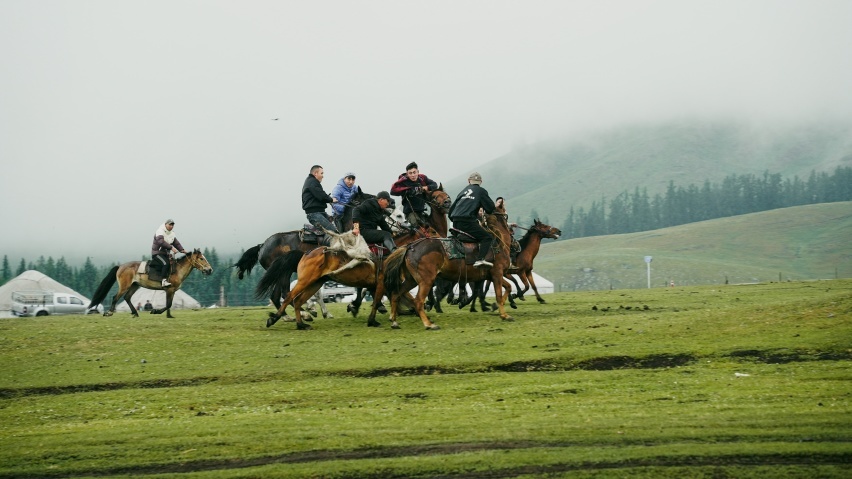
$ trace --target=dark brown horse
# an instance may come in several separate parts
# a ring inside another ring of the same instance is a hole
[[[491,268],[476,268],[469,264],[467,258],[475,258],[476,244],[465,244],[466,257],[452,258],[444,243],[458,240],[452,239],[422,239],[414,242],[406,248],[400,248],[388,257],[386,262],[385,281],[385,289],[391,298],[390,316],[396,327],[396,306],[402,295],[417,286],[419,290],[414,298],[414,307],[426,329],[439,329],[426,315],[424,309],[425,300],[438,276],[458,282],[464,282],[490,279],[494,282],[496,299],[501,318],[509,322],[513,319],[505,312],[504,303],[511,288],[502,276],[510,264],[509,252],[511,237],[505,215],[500,212],[486,215],[487,228],[495,238],[493,256]],[[504,295],[504,287],[508,291]]]
[[[195,249],[192,253],[186,255],[176,261],[176,265],[168,279],[171,285],[167,287],[163,287],[160,280],[151,280],[146,272],[139,272],[142,261],[132,261],[113,267],[98,287],[87,309],[93,309],[103,302],[113,285],[118,282],[118,291],[113,298],[110,308],[104,312],[104,316],[110,316],[115,312],[118,301],[123,297],[130,309],[133,317],[138,317],[138,312],[131,302],[132,295],[140,288],[144,288],[152,290],[164,290],[166,294],[166,306],[161,309],[152,310],[150,314],[160,314],[165,311],[168,318],[173,318],[170,311],[174,295],[185,279],[194,268],[209,276],[213,271],[211,266],[199,249]]]
[[[519,289],[517,295],[518,299],[524,300],[523,295],[531,286],[539,303],[546,303],[537,290],[532,273],[533,267],[533,262],[540,249],[542,239],[546,238],[553,239],[558,239],[561,235],[561,230],[557,228],[542,223],[536,218],[533,224],[519,241],[521,249],[517,256],[515,263],[517,268],[509,270],[507,274],[517,275],[520,279],[524,286],[523,289]]]

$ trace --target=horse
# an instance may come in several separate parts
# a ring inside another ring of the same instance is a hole
[[[369,250],[362,236],[349,232],[343,235],[353,235],[362,244],[345,250],[337,250],[327,247],[317,248],[307,253],[292,251],[278,257],[268,269],[256,287],[256,296],[261,297],[275,290],[282,278],[289,278],[295,271],[299,280],[284,299],[276,312],[270,312],[267,321],[267,327],[274,325],[283,315],[287,305],[292,304],[296,313],[296,326],[300,331],[313,328],[302,321],[301,306],[329,279],[346,285],[359,287],[374,291],[374,298],[368,322],[368,327],[377,327],[381,325],[375,318],[379,302],[384,294],[383,285],[383,271],[380,258],[376,261],[366,259],[363,250],[369,255]]]
[[[122,297],[130,308],[132,317],[139,317],[138,312],[131,302],[132,295],[140,288],[166,291],[166,307],[152,310],[150,314],[160,314],[166,312],[168,318],[173,318],[170,311],[175,292],[180,289],[181,284],[193,269],[197,269],[206,275],[212,274],[213,270],[210,264],[199,249],[195,249],[192,253],[186,255],[176,261],[176,266],[169,277],[170,286],[163,287],[160,280],[151,280],[147,272],[140,272],[141,261],[132,261],[113,267],[100,284],[93,296],[87,310],[95,308],[103,302],[113,285],[118,282],[118,291],[113,298],[110,308],[104,312],[104,316],[111,316],[115,311],[118,302]]]
[[[540,248],[541,242],[543,238],[558,239],[561,235],[561,230],[543,223],[536,219],[529,229],[518,226],[529,231],[519,240],[520,250],[515,260],[515,268],[508,269],[504,276],[513,282],[518,293],[514,295],[509,295],[508,300],[512,309],[518,309],[513,300],[515,296],[520,300],[525,300],[523,294],[532,286],[534,292],[539,303],[546,303],[538,292],[532,275],[533,261]],[[461,309],[469,303],[471,304],[471,312],[475,312],[475,300],[478,298],[484,310],[487,305],[485,297],[491,282],[487,281],[472,285],[473,295],[460,294],[458,304]],[[524,286],[523,290],[513,276],[518,276]],[[448,293],[448,301],[451,294]],[[491,310],[495,309],[493,304]]]
[[[539,303],[546,303],[537,290],[532,273],[534,259],[540,249],[541,242],[543,238],[554,239],[558,239],[561,235],[561,230],[557,228],[547,225],[535,219],[533,224],[519,241],[521,249],[517,256],[515,261],[516,269],[511,269],[507,272],[518,276],[524,285],[523,290],[516,284],[518,288],[517,297],[521,300],[525,300],[523,294],[532,288]]]
[[[259,262],[265,271],[280,256],[291,251],[299,251],[306,253],[320,246],[316,243],[306,243],[302,241],[301,230],[287,232],[276,233],[267,238],[263,243],[248,249],[241,257],[234,266],[238,269],[238,278],[243,279],[245,275],[250,274],[254,266]],[[425,193],[427,202],[430,206],[429,226],[435,230],[442,237],[447,237],[447,212],[451,204],[451,199],[440,185],[436,190]],[[344,230],[352,230],[352,215],[354,208],[365,200],[376,196],[363,192],[358,186],[357,191],[344,207],[344,214],[341,218]],[[270,298],[275,308],[279,309],[281,305],[281,298],[287,295],[289,291],[289,278],[282,278],[282,282],[277,289],[270,289]],[[322,299],[318,298],[325,318],[329,316]],[[359,307],[361,295],[356,300]],[[380,311],[385,308],[380,304]]]
[[[276,233],[270,236],[262,243],[247,249],[233,267],[238,268],[238,278],[243,279],[259,262],[263,269],[267,270],[274,261],[282,255],[294,251],[300,251],[306,253],[322,245],[315,242],[304,242],[302,230],[295,230],[286,232]],[[359,186],[356,191],[344,207],[344,214],[341,219],[344,226],[351,229],[353,208],[365,200],[375,196],[363,192]],[[289,278],[281,278],[281,284],[276,288],[270,289],[270,299],[275,308],[279,309],[281,305],[281,298],[287,295],[290,289]],[[324,319],[330,316],[317,290],[317,300],[321,307]]]
[[[414,298],[414,308],[427,330],[441,329],[429,320],[424,310],[425,300],[438,276],[457,281],[475,281],[491,278],[495,285],[495,293],[501,320],[512,321],[512,317],[505,311],[504,304],[507,295],[503,293],[503,288],[507,288],[507,293],[511,293],[511,286],[504,280],[503,275],[510,263],[509,252],[511,237],[505,215],[500,211],[486,215],[486,227],[494,236],[493,266],[489,268],[474,268],[464,256],[456,258],[448,252],[449,242],[457,242],[457,239],[428,238],[415,241],[406,248],[401,248],[393,252],[387,259],[384,280],[385,289],[391,298],[390,319],[396,324],[396,307],[402,294],[407,292],[417,286],[419,290]],[[476,245],[464,245],[465,256],[469,258],[471,264],[476,252]]]

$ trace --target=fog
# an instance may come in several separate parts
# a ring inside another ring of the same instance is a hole
[[[300,188],[312,164],[323,165],[327,192],[349,170],[365,191],[387,190],[409,161],[419,162],[421,172],[438,181],[456,180],[518,145],[624,123],[661,121],[676,117],[733,117],[759,121],[794,121],[847,116],[852,112],[852,28],[852,2],[846,1],[330,1],[148,1],[4,1],[0,3],[0,178],[0,251],[15,267],[22,257],[91,258],[98,264],[136,259],[149,254],[153,231],[167,218],[175,218],[177,238],[187,247],[214,248],[227,255],[260,243],[273,232],[298,229],[305,221],[300,206]]]

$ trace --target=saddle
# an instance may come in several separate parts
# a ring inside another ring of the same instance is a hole
[[[479,247],[478,240],[469,234],[461,230],[452,227],[448,230],[452,236],[451,241],[457,244],[456,256],[451,255],[446,245],[444,247],[450,259],[458,259],[464,256],[466,265],[471,265],[478,260]],[[493,249],[485,255],[485,260],[493,261],[494,255]]]
[[[154,261],[152,260],[148,261],[144,261],[140,262],[139,268],[137,270],[138,273],[143,274],[147,274],[149,279],[153,281],[161,281],[165,279],[161,273],[160,269],[156,267],[152,267],[151,263]],[[174,257],[170,257],[170,272],[175,272],[177,263]]]
[[[318,244],[318,245],[327,244],[326,235],[324,231],[320,228],[316,227],[312,224],[306,223],[303,228],[300,232],[300,240],[305,243]]]

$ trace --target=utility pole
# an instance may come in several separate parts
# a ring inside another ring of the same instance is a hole
[[[652,256],[645,256],[645,260],[647,267],[647,286],[650,290],[651,286],[651,266]]]

